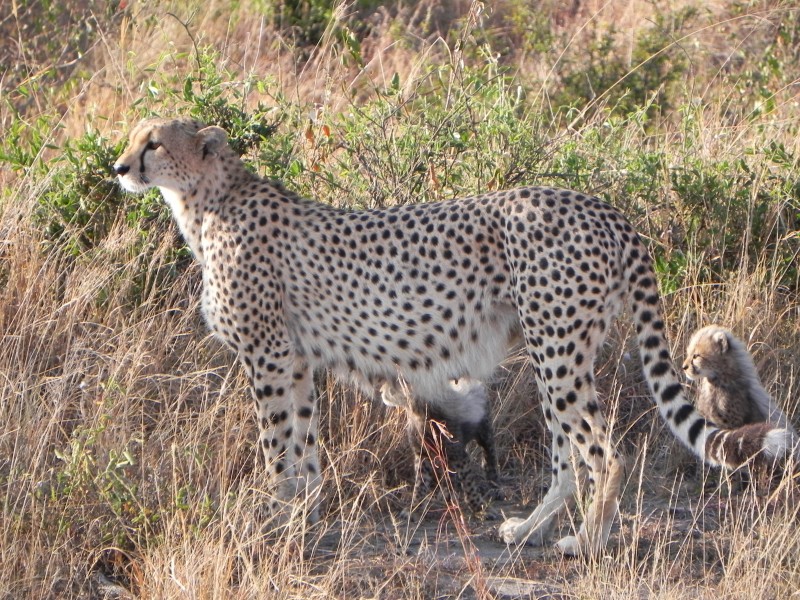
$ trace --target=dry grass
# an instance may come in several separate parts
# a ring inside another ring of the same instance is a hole
[[[177,258],[178,236],[170,224],[141,232],[121,215],[95,246],[77,254],[48,238],[36,216],[43,192],[70,164],[44,174],[35,166],[59,153],[45,146],[28,170],[0,170],[0,451],[0,598],[791,598],[800,589],[797,481],[785,480],[769,495],[732,494],[663,432],[644,390],[629,325],[624,319],[614,328],[598,366],[598,384],[628,461],[628,477],[620,520],[605,555],[586,562],[560,559],[551,549],[507,548],[494,539],[495,523],[466,518],[455,506],[405,514],[410,469],[401,415],[321,375],[324,512],[322,523],[307,531],[300,517],[289,531],[270,532],[258,509],[263,490],[250,403],[244,379],[228,354],[208,335],[199,315],[199,271],[189,260]],[[528,92],[522,120],[534,112],[547,115],[537,123],[553,143],[542,165],[518,165],[524,177],[571,168],[566,156],[582,157],[587,165],[577,183],[624,200],[638,228],[667,260],[686,251],[677,285],[666,288],[667,316],[676,357],[694,327],[715,320],[729,325],[750,342],[767,388],[797,421],[800,414],[800,309],[795,262],[778,262],[779,251],[797,239],[797,194],[772,202],[765,218],[789,226],[759,252],[739,255],[741,269],[730,268],[724,235],[716,248],[683,239],[692,222],[674,186],[673,173],[692,161],[734,164],[773,140],[781,143],[790,157],[800,156],[797,110],[796,40],[784,42],[781,79],[771,112],[759,113],[746,89],[761,67],[746,62],[775,41],[776,26],[793,14],[789,3],[704,4],[695,24],[674,39],[689,61],[679,109],[651,123],[609,118],[595,110],[619,101],[601,92],[567,117],[552,104],[589,43],[614,30],[612,56],[631,56],[630,73],[645,68],[633,61],[636,36],[653,27],[650,2],[542,2],[535,23],[523,2],[478,3],[425,1],[361,11],[360,62],[351,58],[331,26],[316,46],[299,47],[291,29],[277,27],[264,3],[171,3],[168,9],[153,2],[132,2],[108,17],[104,3],[74,0],[56,15],[64,32],[90,21],[95,28],[73,44],[53,45],[31,25],[41,18],[42,2],[20,2],[0,7],[0,56],[6,65],[0,120],[6,138],[21,121],[37,132],[37,119],[46,118],[54,147],[92,128],[116,139],[146,110],[180,111],[147,91],[195,72],[194,42],[216,49],[220,70],[238,74],[232,88],[253,77],[271,80],[284,98],[251,90],[240,101],[245,110],[264,100],[279,112],[296,105],[299,127],[289,135],[294,155],[328,170],[334,184],[310,170],[297,183],[326,201],[346,204],[348,185],[359,191],[355,202],[447,195],[435,158],[405,179],[375,172],[371,187],[357,188],[358,172],[380,162],[342,143],[328,155],[305,132],[306,124],[338,123],[333,136],[346,137],[346,122],[399,79],[401,114],[414,116],[439,65],[454,65],[442,89],[453,96],[467,78],[459,68],[480,61],[509,66]],[[517,357],[501,367],[493,387],[495,420],[507,510],[519,515],[542,495],[548,443],[535,401],[532,374]],[[666,160],[651,171],[655,203],[624,177],[621,157],[662,151]],[[779,168],[765,160],[750,185],[751,215]],[[405,125],[394,114],[374,141],[392,150]],[[546,51],[530,40],[539,27],[551,34]],[[338,23],[352,23],[356,7],[339,7]],[[452,189],[496,182],[488,177],[454,183]],[[442,163],[455,169],[466,155],[453,155]],[[692,5],[675,0],[671,12]],[[720,268],[708,279],[707,264]]]

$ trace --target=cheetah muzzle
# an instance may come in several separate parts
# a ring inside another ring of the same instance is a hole
[[[556,544],[567,555],[595,551],[605,546],[618,505],[622,473],[621,459],[613,447],[595,393],[593,362],[610,323],[626,303],[635,322],[644,372],[660,414],[681,441],[709,463],[735,466],[749,457],[722,449],[727,436],[749,436],[749,444],[773,456],[786,453],[792,437],[783,429],[722,430],[704,420],[685,396],[670,357],[651,258],[633,228],[616,209],[596,198],[572,191],[530,187],[441,202],[350,212],[301,198],[279,184],[250,173],[229,146],[224,130],[186,119],[152,119],[138,123],[114,169],[123,188],[136,193],[158,186],[191,250],[203,269],[203,313],[210,328],[236,353],[250,379],[275,510],[317,495],[321,478],[316,447],[318,409],[312,397],[312,369],[325,368],[348,374],[367,387],[401,379],[435,410],[437,399],[446,398],[449,381],[465,377],[485,381],[507,353],[509,340],[521,336],[537,378],[545,421],[552,434],[552,484],[537,508],[525,519],[508,519],[499,530],[506,542],[543,541],[574,499],[577,488],[571,453],[583,459],[593,498],[579,530]]]

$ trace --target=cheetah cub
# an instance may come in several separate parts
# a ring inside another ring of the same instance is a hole
[[[717,325],[710,325],[695,332],[688,345],[683,369],[690,380],[699,381],[698,392],[695,402],[700,413],[719,426],[729,429],[741,427],[748,424],[766,422],[790,431],[796,438],[796,432],[787,417],[775,403],[761,383],[752,359],[744,344],[727,329]]]
[[[446,461],[446,468],[452,473],[454,485],[467,502],[471,510],[479,512],[492,500],[500,499],[500,492],[497,487],[498,471],[489,407],[489,399],[485,386],[479,381],[466,378],[450,381],[450,388],[438,403],[430,403],[415,397],[405,382],[384,383],[380,390],[383,402],[388,405],[405,410],[407,415],[407,436],[414,453],[416,478],[415,489],[431,490],[438,477],[429,458],[440,448]],[[474,441],[483,449],[485,464],[485,475],[478,472],[465,449],[470,441]]]

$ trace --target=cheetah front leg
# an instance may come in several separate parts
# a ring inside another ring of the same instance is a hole
[[[279,336],[271,336],[272,350],[261,355],[243,355],[242,360],[250,371],[259,432],[259,444],[265,458],[270,491],[272,496],[269,507],[272,514],[281,522],[288,521],[294,509],[304,510],[312,521],[316,516],[315,504],[310,505],[296,502],[309,491],[316,491],[318,484],[317,478],[309,479],[303,475],[312,470],[319,474],[315,444],[311,444],[311,451],[306,450],[307,439],[315,441],[316,419],[313,408],[309,404],[311,385],[311,374],[305,362],[294,353],[288,341],[281,343]],[[302,395],[303,401],[297,400]]]
[[[313,373],[308,363],[305,359],[298,357],[295,361],[292,378],[293,417],[294,421],[293,432],[293,446],[292,450],[297,460],[296,470],[298,478],[298,493],[304,493],[308,503],[309,521],[316,522],[319,518],[319,495],[321,483],[321,477],[317,446],[319,412],[315,402],[313,391]]]

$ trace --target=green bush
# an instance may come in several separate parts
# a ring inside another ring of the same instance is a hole
[[[527,111],[524,88],[495,63],[488,60],[484,66],[457,68],[447,65],[434,68],[414,82],[400,82],[396,76],[388,89],[382,90],[369,102],[356,106],[346,115],[330,120],[330,130],[341,136],[341,152],[334,154],[323,177],[334,185],[344,185],[355,206],[383,206],[388,204],[418,202],[474,193],[534,181],[544,155],[544,144],[536,116]]]
[[[684,78],[689,68],[689,62],[679,42],[684,32],[697,15],[697,9],[690,6],[675,12],[656,11],[651,28],[642,33],[635,43],[629,59],[616,50],[618,32],[613,28],[603,34],[598,40],[589,42],[572,61],[566,61],[560,88],[553,96],[555,107],[593,108],[585,116],[590,116],[595,110],[605,107],[614,115],[628,116],[645,107],[647,119],[652,120],[660,114],[668,114],[677,106]]]

